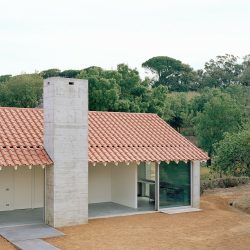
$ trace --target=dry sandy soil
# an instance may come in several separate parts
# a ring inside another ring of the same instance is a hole
[[[9,242],[4,239],[0,237],[0,250],[12,250],[16,249],[16,248],[12,246]]]
[[[98,219],[92,220],[86,225],[71,227],[59,228],[67,235],[63,237],[48,239],[47,241],[57,247],[64,250],[91,249],[169,249],[179,249],[184,250],[193,249],[218,249],[245,250],[250,249],[250,215],[242,212],[230,206],[229,203],[242,196],[250,196],[250,184],[248,185],[226,189],[219,189],[206,192],[202,197],[202,212],[169,215],[161,213],[157,213],[104,219]],[[0,238],[0,249],[9,250],[6,244]]]

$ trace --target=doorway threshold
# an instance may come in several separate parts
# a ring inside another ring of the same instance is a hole
[[[181,213],[194,212],[198,212],[202,211],[202,209],[189,207],[190,208],[184,207],[186,208],[172,208],[164,209],[160,210],[160,212],[168,214],[176,214]]]

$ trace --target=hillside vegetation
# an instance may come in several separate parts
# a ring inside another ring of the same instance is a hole
[[[208,153],[212,160],[209,164],[212,170],[229,175],[250,175],[250,127],[249,123],[250,109],[250,55],[241,58],[226,54],[206,62],[203,69],[195,70],[189,65],[173,58],[165,56],[154,57],[141,64],[144,68],[152,73],[153,77],[141,79],[137,69],[133,69],[124,64],[119,64],[115,70],[106,70],[100,67],[94,66],[79,70],[72,69],[68,70],[50,69],[33,74],[9,75],[0,75],[0,106],[29,107],[38,107],[42,101],[42,91],[43,79],[55,76],[84,79],[89,79],[89,109],[98,111],[129,112],[145,112],[156,113],[178,131],[185,135]]]

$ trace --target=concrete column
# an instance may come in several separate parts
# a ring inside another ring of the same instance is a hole
[[[192,165],[191,163],[192,169],[192,207],[197,208],[201,207],[200,206],[200,161],[192,161]]]
[[[155,210],[157,210],[158,212],[159,208],[159,186],[160,188],[159,181],[159,171],[160,165],[159,163],[155,163]]]
[[[45,181],[46,185],[45,192],[45,219],[46,223],[52,226],[57,227],[87,223],[88,219],[88,82],[85,80],[53,77],[44,80],[44,139],[45,149],[55,164],[51,167],[46,168]]]

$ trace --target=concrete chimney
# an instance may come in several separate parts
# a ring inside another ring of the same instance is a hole
[[[47,167],[45,173],[45,222],[53,227],[57,227],[87,223],[88,219],[88,80],[73,79],[67,78],[53,77],[44,80],[44,139],[45,149],[55,164],[51,167]]]

